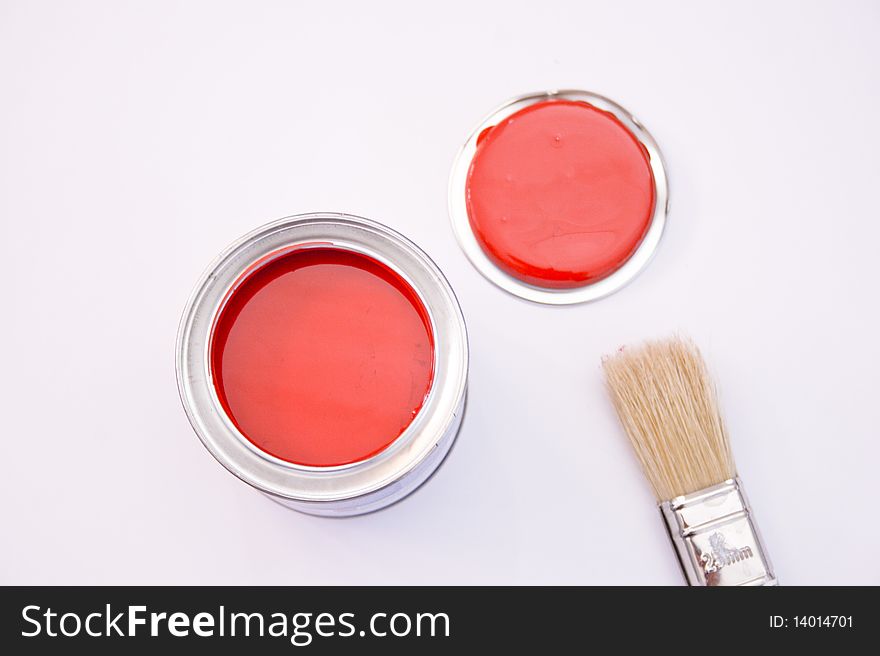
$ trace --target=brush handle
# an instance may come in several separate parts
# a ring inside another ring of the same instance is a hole
[[[694,586],[736,586],[777,585],[777,581],[738,477],[716,485],[660,504],[660,510],[688,584]]]

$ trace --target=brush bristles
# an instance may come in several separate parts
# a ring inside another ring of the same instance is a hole
[[[718,407],[717,396],[699,351],[691,341],[678,338],[649,342],[637,348],[624,348],[618,353],[603,360],[607,384],[617,413],[659,502],[715,485],[736,475],[734,462],[726,432]]]

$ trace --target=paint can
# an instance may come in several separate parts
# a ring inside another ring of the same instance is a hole
[[[191,425],[206,448],[231,473],[279,503],[302,512],[326,516],[358,515],[382,508],[410,494],[438,468],[454,443],[464,412],[467,386],[468,346],[465,323],[457,299],[441,271],[424,252],[400,234],[376,222],[347,214],[315,213],[283,218],[249,233],[227,248],[202,276],[186,306],[177,336],[176,365],[179,394]],[[359,441],[358,432],[387,426],[386,419],[401,430]],[[410,327],[408,333],[386,317],[369,314],[400,311]],[[407,302],[424,322],[424,339],[418,331]],[[340,300],[325,298],[321,280],[328,280],[327,294],[342,294]],[[380,412],[369,406],[403,402]],[[424,358],[426,340],[430,341],[430,362]],[[309,371],[298,372],[297,364],[308,363]],[[406,362],[415,362],[413,372],[405,372]],[[397,369],[387,370],[386,361],[393,361]]]

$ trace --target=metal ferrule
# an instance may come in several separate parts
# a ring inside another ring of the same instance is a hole
[[[664,502],[659,506],[688,585],[695,586],[739,586],[776,585],[777,581],[759,533],[753,519],[751,509],[742,489],[741,481],[736,478],[708,488]]]

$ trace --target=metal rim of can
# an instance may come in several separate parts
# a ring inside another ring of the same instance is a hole
[[[192,427],[208,451],[231,473],[280,503],[313,515],[358,515],[384,507],[409,494],[438,467],[455,440],[464,410],[467,386],[468,346],[465,322],[456,295],[438,267],[420,248],[398,233],[377,222],[349,214],[322,212],[285,217],[249,232],[222,252],[202,275],[187,304],[178,331],[176,347],[176,372],[180,397]],[[232,292],[258,266],[299,249],[329,247],[352,251],[373,258],[393,270],[410,285],[425,307],[434,336],[434,378],[423,406],[403,433],[384,450],[362,461],[331,467],[313,467],[287,462],[261,451],[238,430],[222,407],[212,379],[209,348],[216,320]]]
[[[639,121],[625,109],[608,98],[584,90],[552,90],[527,94],[510,99],[492,112],[475,127],[455,158],[449,180],[448,204],[451,223],[459,245],[473,265],[485,278],[508,293],[532,302],[555,305],[576,304],[600,299],[621,289],[635,278],[647,265],[655,253],[663,233],[668,212],[668,179],[661,151],[655,140]],[[607,276],[586,285],[565,289],[554,289],[532,285],[507,273],[493,263],[478,242],[472,230],[466,204],[466,189],[468,172],[477,148],[477,139],[482,132],[524,108],[547,100],[569,100],[585,102],[614,116],[631,132],[647,151],[655,185],[655,204],[649,227],[637,249],[620,267]]]

